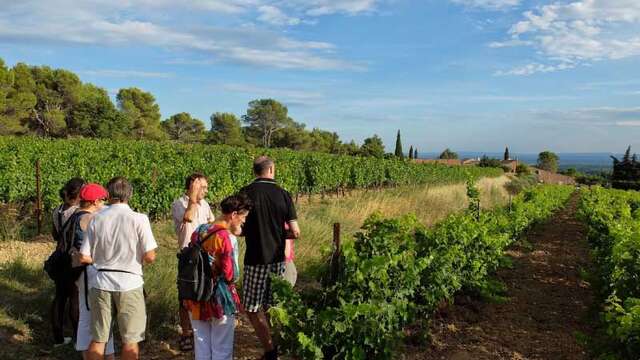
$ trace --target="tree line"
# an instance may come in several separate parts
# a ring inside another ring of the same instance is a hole
[[[249,102],[246,114],[239,117],[232,113],[216,112],[211,115],[211,128],[207,130],[204,122],[185,112],[177,113],[163,120],[160,109],[153,94],[135,87],[120,89],[115,97],[115,105],[105,89],[89,83],[83,83],[77,75],[71,71],[43,66],[30,66],[21,62],[9,69],[0,57],[0,135],[33,135],[52,138],[85,137],[89,138],[171,140],[183,143],[223,144],[242,147],[284,148],[341,154],[384,157],[385,149],[381,138],[377,134],[367,138],[360,146],[353,141],[343,142],[337,133],[314,128],[309,130],[306,125],[291,118],[285,105],[273,99],[257,99]]]

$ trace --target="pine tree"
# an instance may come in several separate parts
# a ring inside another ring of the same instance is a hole
[[[404,158],[404,154],[403,153],[401,139],[400,130],[398,130],[397,135],[395,150],[395,156],[400,158]]]
[[[510,156],[509,149],[507,146],[505,149],[504,156],[504,160],[506,161],[510,160]]]
[[[409,159],[413,159],[413,147],[411,144],[409,151]]]
[[[623,158],[623,162],[627,162],[631,161],[631,146],[628,146],[628,147],[625,153]]]
[[[418,159],[418,152],[417,147],[415,148],[414,149],[413,159]]]

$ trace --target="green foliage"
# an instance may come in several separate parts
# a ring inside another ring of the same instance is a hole
[[[640,271],[640,193],[634,191],[606,190],[596,186],[591,190],[583,190],[580,206],[580,215],[589,226],[589,240],[593,248],[593,253],[598,266],[602,286],[600,293],[604,306],[603,317],[609,336],[616,342],[615,351],[629,359],[636,359],[640,357],[640,282],[638,278]]]
[[[531,171],[528,165],[524,163],[518,163],[518,164],[516,167],[516,174],[519,176],[529,175],[531,172]]]
[[[360,154],[363,156],[380,158],[384,157],[385,152],[383,143],[381,138],[377,135],[373,135],[373,136],[365,139],[360,149]]]
[[[266,148],[271,147],[271,143],[274,133],[283,128],[288,122],[292,121],[288,116],[288,108],[274,99],[260,99],[249,102],[249,107],[246,114],[243,117],[243,121],[248,125],[248,134],[255,134],[255,138],[260,141],[258,144]]]
[[[214,144],[221,144],[233,146],[244,146],[246,143],[243,132],[242,132],[240,120],[233,114],[216,112],[210,116],[211,124],[211,128],[207,136],[207,143]]]
[[[414,157],[414,150],[412,144],[410,147],[408,157],[409,155],[409,159],[413,159]]]
[[[483,213],[479,218],[469,212],[452,215],[431,229],[426,229],[412,216],[395,219],[385,219],[376,214],[366,221],[360,233],[356,234],[354,242],[347,243],[342,249],[341,266],[336,283],[325,288],[297,294],[284,281],[277,281],[274,287],[276,304],[270,310],[272,322],[281,339],[281,346],[298,358],[311,359],[390,359],[399,357],[394,352],[403,337],[403,329],[416,320],[428,318],[442,301],[451,299],[455,293],[463,288],[484,290],[494,287],[487,279],[489,272],[495,270],[502,258],[505,247],[531,224],[544,219],[565,202],[573,191],[571,187],[553,186],[541,186],[529,190],[514,199],[512,211],[501,209]]]
[[[156,102],[154,96],[150,93],[137,88],[127,88],[125,89],[120,89],[116,97],[119,108],[125,117],[132,132],[132,136],[138,139],[145,139],[160,140],[166,137],[160,126],[160,120],[161,116],[159,106]]]
[[[458,159],[459,157],[457,153],[455,152],[454,152],[448,148],[447,148],[439,155],[439,159]]]
[[[538,154],[537,167],[544,170],[555,173],[558,169],[558,165],[559,157],[555,153],[548,151],[544,151]]]
[[[506,146],[503,158],[504,162],[505,161],[511,160],[510,155],[509,148],[507,147]]]
[[[485,155],[483,155],[479,163],[478,162],[478,166],[483,167],[491,167],[502,168],[502,164],[500,160],[499,159],[491,158]]]
[[[394,155],[399,158],[404,158],[404,156],[401,139],[400,130],[398,130],[397,135],[395,146],[395,148]],[[410,148],[411,150],[412,152],[412,148]]]
[[[519,194],[521,192],[526,189],[536,185],[538,182],[536,175],[521,175],[511,180],[505,187],[508,192],[513,195]]]
[[[356,188],[390,186],[410,184],[443,184],[464,182],[470,170],[473,176],[500,176],[502,171],[494,169],[471,169],[422,164],[413,164],[395,159],[377,159],[285,150],[247,149],[196,144],[184,145],[168,143],[122,140],[91,140],[87,139],[57,140],[23,137],[0,137],[0,201],[7,202],[30,201],[35,195],[34,163],[37,158],[41,161],[44,205],[50,209],[59,202],[58,191],[70,177],[80,176],[92,182],[106,183],[112,176],[125,175],[134,184],[134,195],[131,203],[134,208],[155,216],[166,214],[173,200],[181,194],[185,177],[197,170],[209,175],[209,200],[214,203],[235,192],[252,180],[252,162],[255,157],[265,153],[275,158],[277,169],[276,174],[279,182],[293,194],[310,192],[319,193],[344,188]]]
[[[205,135],[205,127],[203,122],[194,118],[193,119],[189,113],[184,112],[173,115],[168,119],[162,122],[161,125],[163,129],[168,135],[169,139],[186,143],[203,142]]]

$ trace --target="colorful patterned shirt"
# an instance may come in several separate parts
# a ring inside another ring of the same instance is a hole
[[[185,307],[190,311],[192,319],[196,320],[207,321],[213,318],[219,319],[226,315],[234,314],[241,310],[240,300],[235,287],[235,283],[239,277],[239,267],[233,253],[238,251],[234,247],[233,236],[223,224],[217,223],[207,223],[199,226],[193,234],[191,239],[191,243],[202,242],[202,248],[209,254],[209,258],[212,268],[213,277],[218,280],[215,286],[214,294],[210,300],[206,301],[202,301],[184,300]]]

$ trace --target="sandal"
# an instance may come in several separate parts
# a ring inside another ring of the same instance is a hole
[[[193,336],[182,336],[179,341],[178,343],[180,351],[185,352],[192,351],[193,349]]]

